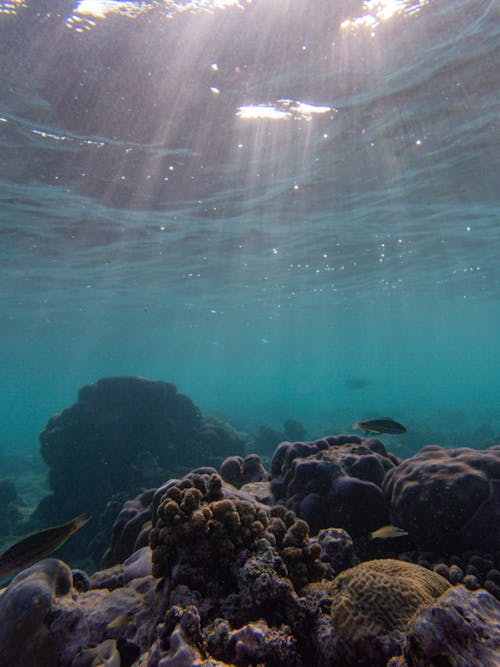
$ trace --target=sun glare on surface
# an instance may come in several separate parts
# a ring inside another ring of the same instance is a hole
[[[27,0],[8,0],[0,3],[0,14],[15,14],[19,9],[27,6]]]
[[[165,16],[170,17],[183,12],[195,13],[200,12],[212,12],[236,7],[241,9],[250,4],[252,0],[170,0],[143,2],[131,0],[80,0],[67,22],[67,26],[81,32],[84,29],[90,29],[95,26],[95,21],[104,19],[113,15],[121,15],[133,18],[153,9],[159,9],[165,11]]]
[[[141,11],[142,7],[136,3],[132,2],[124,2],[116,0],[81,0],[75,9],[75,13],[79,15],[95,18],[105,18],[108,14],[115,13],[120,13],[133,16]]]
[[[363,13],[361,15],[347,19],[340,25],[344,29],[358,30],[363,28],[372,30],[385,21],[397,15],[412,15],[418,13],[425,5],[429,4],[430,0],[365,0],[362,9]]]
[[[273,106],[267,105],[248,105],[239,107],[239,108],[236,114],[240,119],[247,120],[267,119],[270,120],[284,120],[292,117],[292,113],[278,109]]]
[[[274,105],[247,105],[239,107],[236,113],[238,117],[244,120],[255,120],[259,119],[274,120],[285,120],[289,119],[302,120],[310,120],[314,115],[327,113],[333,111],[332,107],[307,104],[303,102],[286,99],[281,99]]]

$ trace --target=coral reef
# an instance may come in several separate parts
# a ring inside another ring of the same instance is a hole
[[[406,561],[417,563],[422,566],[431,569],[447,579],[453,586],[461,583],[472,592],[483,587],[500,601],[500,550],[493,554],[485,551],[481,552],[474,550],[448,556],[434,552],[422,551],[400,552],[399,558]]]
[[[166,613],[164,621],[157,626],[157,637],[150,650],[144,654],[142,663],[148,667],[218,667],[228,667],[232,665],[267,665],[274,667],[300,667],[302,663],[296,649],[297,642],[288,627],[272,628],[263,620],[247,624],[241,628],[233,629],[227,621],[218,618],[204,629],[198,610],[195,606],[191,605],[184,608],[174,605]]]
[[[481,545],[483,549],[500,550],[500,532],[498,528],[500,521],[500,444],[481,451],[468,448],[462,448],[447,450],[436,445],[428,445],[387,473],[383,485],[384,491],[390,503],[392,511],[398,523],[414,537],[419,547],[444,550],[455,553]]]
[[[31,667],[245,667],[427,667],[445,665],[456,667],[497,667],[500,638],[500,552],[493,537],[469,539],[465,550],[453,517],[450,543],[436,540],[432,550],[419,544],[422,514],[409,527],[415,536],[413,551],[395,541],[391,547],[397,558],[368,558],[369,531],[388,521],[391,510],[400,521],[410,507],[431,509],[420,486],[411,483],[418,480],[437,504],[435,487],[446,492],[436,511],[439,521],[445,522],[444,508],[450,509],[451,497],[459,496],[458,513],[472,489],[482,489],[485,479],[490,492],[470,509],[471,518],[483,527],[490,525],[496,492],[498,447],[480,452],[426,448],[407,463],[389,454],[379,440],[341,434],[310,442],[282,442],[271,461],[270,483],[258,455],[235,455],[218,462],[222,474],[209,464],[124,500],[123,490],[110,497],[103,509],[90,550],[97,553],[106,544],[102,570],[89,574],[55,559],[44,560],[18,574],[0,593],[0,666],[25,665]],[[213,423],[203,431],[206,443],[216,437],[217,425]],[[462,497],[454,476],[465,483]],[[105,542],[113,522],[111,541]]]
[[[173,486],[180,482],[176,479],[170,479],[159,488],[146,490],[134,498],[118,505],[114,503],[109,503],[105,511],[103,520],[107,522],[106,514],[114,508],[114,522],[112,522],[112,529],[103,531],[107,534],[111,532],[111,544],[104,552],[103,556],[96,559],[104,567],[109,567],[120,562],[129,556],[137,549],[149,543],[149,539],[152,523],[152,516],[156,513],[165,493]],[[247,483],[240,490],[227,483],[223,483],[221,489],[223,496],[234,495],[242,499],[259,502],[260,496],[264,493],[258,483]],[[216,474],[216,469],[209,467],[195,469],[186,475],[186,479],[190,479],[194,476]],[[101,544],[100,533],[95,539],[97,544]]]
[[[321,560],[327,567],[327,577],[331,578],[342,571],[351,567],[357,563],[357,559],[354,550],[354,544],[352,538],[345,530],[337,528],[329,528],[320,530],[317,536],[317,541],[321,547]]]
[[[387,452],[383,444],[375,438],[363,439],[354,435],[339,435],[308,442],[282,442],[276,450],[271,463],[271,486],[275,500],[284,503],[308,523],[312,533],[316,533],[322,528],[336,527],[345,529],[354,537],[364,535],[389,522],[389,509],[381,488],[386,472],[395,466],[397,459]]]
[[[186,586],[204,595],[229,597],[242,584],[250,590],[250,596],[268,604],[267,595],[271,595],[274,603],[277,592],[282,590],[286,598],[307,583],[320,578],[325,572],[320,560],[321,548],[318,544],[309,545],[308,525],[282,506],[271,508],[237,495],[223,495],[223,480],[218,474],[206,475],[194,475],[189,479],[184,479],[167,489],[158,507],[150,541],[153,552],[153,574],[157,577],[167,577],[173,586]]]
[[[219,463],[230,454],[241,454],[244,450],[244,442],[231,427],[212,417],[203,417],[198,409],[188,397],[178,392],[174,384],[134,377],[106,377],[78,390],[78,402],[50,418],[45,428],[40,434],[41,455],[49,468],[49,483],[53,493],[42,500],[32,516],[33,526],[66,519],[83,511],[99,516],[113,494],[124,492],[130,497],[145,487],[158,486],[166,479],[208,462]],[[96,521],[88,527],[85,537],[86,542],[100,529]]]
[[[36,665],[40,667],[56,667],[57,639],[51,634],[44,632],[48,615],[60,607],[62,599],[66,599],[71,590],[72,580],[70,568],[62,562],[54,559],[46,559],[23,571],[17,575],[0,597],[0,667],[12,665]]]
[[[149,537],[151,526],[151,506],[156,489],[150,489],[143,492],[133,499],[126,501],[118,514],[112,528],[111,544],[102,557],[102,566],[108,567],[121,562],[137,550],[144,546],[149,544]]]

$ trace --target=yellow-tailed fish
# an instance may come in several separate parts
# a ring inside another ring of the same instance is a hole
[[[408,535],[408,532],[401,528],[397,526],[391,525],[387,525],[382,527],[371,533],[371,539],[387,539],[405,536]]]
[[[65,543],[68,538],[86,524],[92,518],[82,514],[65,523],[52,527],[30,535],[16,543],[0,555],[0,576],[4,576],[9,575],[21,570],[47,556],[60,546]]]
[[[399,434],[406,433],[406,427],[400,423],[388,417],[379,418],[355,422],[352,428],[374,433]]]

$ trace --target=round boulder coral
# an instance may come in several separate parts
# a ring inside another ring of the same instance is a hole
[[[397,522],[414,537],[419,546],[455,552],[477,547],[494,551],[500,549],[500,532],[498,528],[500,521],[500,445],[481,451],[469,448],[447,449],[430,444],[386,474],[383,487]]]
[[[245,484],[263,481],[266,477],[266,471],[261,462],[260,457],[256,454],[249,454],[244,458],[240,456],[231,456],[226,458],[223,462],[220,468],[220,474],[225,481],[239,488]]]
[[[242,453],[245,443],[230,426],[212,417],[204,417],[188,396],[179,393],[174,384],[137,377],[106,377],[79,390],[77,402],[60,413],[51,417],[40,435],[41,454],[49,469],[49,483],[53,493],[42,500],[32,518],[40,524],[66,519],[83,511],[100,516],[112,494],[124,492],[129,496],[135,495],[140,489],[158,487],[164,480],[211,461],[218,464],[228,455]],[[89,533],[98,528],[96,521],[87,531],[87,541]]]
[[[271,487],[276,501],[283,502],[299,516],[307,521],[313,535],[323,528],[337,527],[345,529],[354,537],[367,533],[378,528],[389,521],[388,507],[381,486],[386,472],[395,466],[397,459],[385,451],[384,445],[376,438],[363,439],[355,435],[329,436],[312,442],[283,442],[277,448],[271,463]]]
[[[45,559],[19,573],[0,595],[0,665],[7,667],[11,665],[38,665],[42,667],[54,667],[58,664],[57,655],[60,648],[55,638],[47,630],[47,620],[60,599],[70,594],[72,583],[71,570],[64,562],[54,559]]]

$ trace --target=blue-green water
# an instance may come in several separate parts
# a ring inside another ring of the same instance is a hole
[[[263,0],[248,2],[120,3],[26,3],[0,2],[0,200],[1,314],[0,438],[3,451],[38,451],[37,437],[50,415],[75,401],[78,388],[103,376],[125,374],[172,381],[206,413],[222,416],[244,431],[292,417],[303,422],[311,435],[349,430],[354,420],[387,414],[408,425],[406,453],[430,442],[483,446],[500,435],[499,178],[499,19],[497,3],[469,0],[373,3]],[[351,377],[371,382],[359,390],[344,386]]]

